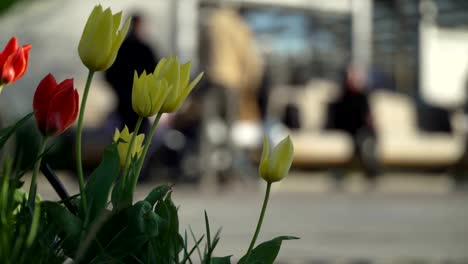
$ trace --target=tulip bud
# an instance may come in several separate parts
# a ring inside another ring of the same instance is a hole
[[[276,182],[282,180],[288,173],[292,164],[294,151],[292,142],[289,136],[284,139],[275,147],[270,156],[270,150],[268,137],[264,134],[264,144],[260,163],[259,170],[260,175],[265,181],[270,182]]]
[[[126,125],[121,132],[117,129],[115,129],[113,140],[117,144],[117,148],[119,155],[121,167],[125,166],[125,162],[131,139],[134,132],[130,134],[127,126]],[[136,136],[135,142],[130,153],[132,160],[135,156],[140,158],[143,148],[144,134],[140,134]]]
[[[103,71],[109,68],[114,62],[120,47],[129,29],[130,23],[130,19],[127,19],[124,25],[120,31],[118,31],[121,20],[122,12],[113,15],[110,8],[103,10],[101,5],[97,5],[90,14],[80,40],[78,49],[79,55],[84,65],[89,69],[93,71]]]
[[[160,110],[161,106],[164,102],[169,93],[171,88],[168,83],[165,79],[157,79],[153,73],[147,74],[144,71],[139,78],[135,70],[134,77],[132,95],[132,103],[133,109],[139,116],[144,117],[149,117],[154,115]]]
[[[163,78],[167,80],[169,85],[173,87],[172,88],[169,93],[169,94],[161,107],[161,112],[169,113],[177,111],[180,107],[188,95],[198,82],[199,82],[203,75],[201,72],[193,81],[189,83],[190,79],[190,69],[191,65],[190,62],[180,65],[177,57],[168,56],[170,57],[167,59],[165,58],[160,61],[155,69],[154,74],[157,78]]]
[[[58,84],[52,74],[48,74],[39,84],[34,95],[33,102],[33,107],[36,121],[39,129],[44,136],[58,135],[64,132],[75,120],[79,111],[79,94],[73,86],[73,79],[67,79]]]
[[[7,44],[4,49],[0,54],[0,93],[1,91],[1,87],[6,84],[12,83],[16,81],[23,76],[26,71],[28,64],[29,54],[29,50],[33,47],[29,44],[19,47],[17,39],[14,37],[12,37]]]

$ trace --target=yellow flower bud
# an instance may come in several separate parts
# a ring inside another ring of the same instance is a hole
[[[97,5],[90,14],[80,40],[78,48],[79,55],[84,65],[89,69],[95,71],[103,71],[109,68],[114,62],[118,51],[129,29],[130,23],[130,19],[127,19],[124,25],[120,31],[118,30],[121,22],[122,12],[113,15],[110,8],[103,11],[102,5]]]
[[[145,70],[138,78],[137,72],[135,71],[134,75],[132,95],[132,103],[133,109],[139,116],[144,117],[149,117],[155,115],[160,109],[165,100],[169,93],[171,88],[168,83],[165,79],[157,79],[153,73],[146,74]]]
[[[117,129],[115,129],[113,140],[117,144],[117,148],[119,155],[121,167],[125,166],[125,161],[128,150],[133,133],[137,132],[130,133],[126,125],[121,132]],[[133,159],[135,156],[139,158],[141,155],[143,147],[144,134],[140,134],[136,136],[135,142],[131,151],[131,158]]]
[[[288,173],[292,164],[293,158],[293,154],[294,150],[292,142],[289,136],[284,139],[273,149],[270,155],[270,150],[268,137],[264,134],[264,143],[259,169],[260,176],[267,182],[276,182],[282,180]]]
[[[153,74],[158,78],[162,78],[166,79],[168,83],[172,88],[162,106],[160,111],[165,113],[169,113],[177,111],[180,107],[188,95],[198,82],[199,82],[203,75],[201,72],[193,81],[189,83],[190,79],[190,71],[191,63],[189,62],[181,65],[176,57],[169,56],[169,58],[163,58],[158,64]]]

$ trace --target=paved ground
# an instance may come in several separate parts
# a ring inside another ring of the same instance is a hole
[[[375,191],[365,192],[365,183],[357,176],[350,177],[345,183],[345,192],[334,192],[330,189],[331,183],[328,178],[321,174],[295,173],[282,184],[275,187],[259,241],[281,235],[293,235],[301,237],[301,241],[286,241],[279,257],[280,262],[286,260],[290,263],[468,263],[468,195],[450,192],[451,182],[447,177],[441,176],[405,175],[401,174],[387,175],[380,180]],[[214,228],[223,227],[221,243],[215,254],[219,256],[234,254],[238,256],[244,252],[254,228],[262,198],[261,184],[258,189],[252,183],[248,185],[238,185],[233,188],[214,191],[203,192],[191,186],[177,186],[173,197],[176,203],[180,205],[181,227],[192,226],[195,232],[199,234],[203,231],[203,209],[207,210]],[[146,184],[139,187],[138,196],[143,196],[153,184]],[[71,190],[76,191],[76,184],[69,180],[65,180]],[[39,188],[46,198],[53,198],[43,187]]]

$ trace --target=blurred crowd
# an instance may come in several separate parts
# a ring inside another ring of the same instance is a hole
[[[218,4],[211,1],[200,1],[199,20],[197,25],[198,43],[196,70],[206,73],[178,113],[163,116],[151,148],[150,161],[144,171],[147,180],[155,178],[186,182],[199,182],[214,175],[215,182],[226,183],[237,180],[247,181],[255,178],[263,132],[275,143],[286,134],[290,134],[295,146],[294,169],[327,170],[335,178],[338,187],[349,171],[360,170],[372,188],[381,173],[391,170],[407,170],[443,172],[453,176],[456,188],[465,186],[468,156],[467,151],[465,115],[467,107],[460,105],[451,108],[429,103],[415,93],[401,88],[409,76],[397,66],[394,73],[378,64],[362,65],[351,57],[351,32],[349,15],[324,14],[272,6],[261,7],[236,4]],[[109,87],[117,100],[101,124],[85,131],[91,139],[85,142],[85,166],[90,170],[95,167],[105,144],[109,143],[114,129],[126,125],[133,131],[137,118],[131,107],[131,90],[134,73],[151,72],[164,52],[149,39],[146,33],[158,25],[149,23],[143,11],[132,12],[131,29],[119,52],[115,63],[104,75],[105,85]],[[74,136],[72,132],[57,148],[57,156],[73,145]],[[335,20],[349,26],[343,33],[324,21]],[[375,1],[374,5],[389,8],[398,7],[398,0],[390,5],[384,1]],[[140,129],[144,131],[148,129],[149,120],[145,120]],[[315,34],[310,28],[327,25]],[[323,20],[312,20],[315,14]]]

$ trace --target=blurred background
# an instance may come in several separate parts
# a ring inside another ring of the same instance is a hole
[[[294,142],[295,154],[291,174],[283,182],[276,184],[260,240],[286,234],[299,236],[302,240],[286,243],[278,259],[282,263],[468,263],[468,97],[468,0],[156,0],[122,1],[2,0],[0,4],[0,46],[4,46],[12,35],[22,43],[31,43],[30,67],[24,77],[4,90],[0,98],[0,126],[5,126],[31,111],[32,97],[39,81],[50,71],[59,81],[72,77],[78,90],[82,92],[87,73],[78,56],[77,47],[87,17],[97,2],[134,17],[130,34],[118,56],[118,65],[95,77],[85,115],[83,162],[88,174],[98,165],[105,145],[109,144],[115,129],[133,121],[129,107],[131,85],[125,85],[129,69],[152,69],[159,58],[174,54],[183,62],[191,60],[193,77],[201,71],[206,73],[178,113],[164,116],[154,138],[138,192],[141,197],[156,184],[169,181],[176,184],[175,201],[181,205],[182,229],[189,225],[199,232],[203,230],[203,209],[207,209],[213,223],[223,227],[223,237],[217,255],[242,254],[257,221],[264,185],[256,176],[263,132],[267,133],[274,145],[289,134]],[[45,159],[64,181],[69,193],[74,194],[78,189],[74,171],[74,128],[56,140]],[[20,156],[25,169],[37,153],[38,136],[33,120],[6,147]],[[45,198],[58,199],[43,177],[39,190]]]

